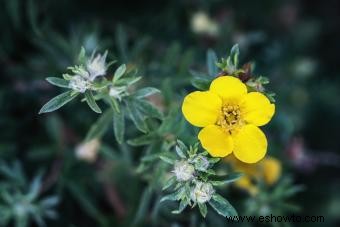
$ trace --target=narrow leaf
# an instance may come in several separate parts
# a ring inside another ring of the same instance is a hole
[[[187,151],[188,149],[188,148],[181,140],[177,140],[177,143],[181,150],[183,151]]]
[[[181,158],[185,159],[186,158],[185,154],[179,146],[176,146],[175,148],[176,152]]]
[[[167,180],[162,189],[162,190],[166,190],[167,189],[171,186],[176,182],[176,177],[175,176],[171,177],[171,178]]]
[[[145,100],[136,99],[134,102],[135,102],[135,106],[143,113],[148,117],[160,119],[160,120],[163,119],[163,115],[161,111],[152,104],[149,102]]]
[[[112,109],[114,110],[113,115],[113,124],[114,134],[117,141],[117,142],[121,144],[122,143],[124,139],[125,127],[125,115],[122,109],[118,113],[116,109]]]
[[[148,130],[148,128],[146,124],[145,119],[142,115],[142,114],[137,107],[138,106],[135,106],[134,102],[128,101],[126,102],[127,106],[127,110],[130,117],[133,122],[137,128],[138,129],[143,132],[146,133]]]
[[[233,64],[235,68],[235,70],[238,66],[238,60],[239,52],[239,48],[238,44],[236,44],[232,47],[231,51],[230,56],[233,62]]]
[[[113,84],[114,83],[120,79],[124,74],[126,71],[126,66],[127,65],[123,64],[122,65],[118,67],[114,74],[113,80]]]
[[[40,109],[39,114],[44,113],[46,113],[54,111],[60,108],[72,100],[80,94],[72,91],[68,91],[66,92],[61,94],[55,97],[48,102]]]
[[[78,60],[79,64],[85,64],[86,58],[86,52],[84,47],[81,47],[81,50],[78,56]]]
[[[211,77],[215,77],[218,73],[218,68],[216,64],[218,60],[216,54],[213,50],[209,49],[207,52],[207,63],[208,73]]]
[[[50,84],[60,87],[65,88],[69,88],[69,81],[56,77],[47,77],[46,79]]]
[[[147,187],[144,191],[142,195],[140,200],[139,205],[136,216],[135,215],[134,224],[135,225],[147,217],[149,205],[150,205],[152,194],[152,189],[149,187]]]
[[[204,91],[209,89],[210,84],[212,80],[213,79],[211,79],[207,77],[193,77],[191,80],[191,84],[196,88],[200,90],[204,90]]]
[[[175,162],[175,158],[171,156],[172,155],[167,152],[164,152],[159,155],[160,159],[169,164],[174,164]]]
[[[85,94],[86,101],[89,106],[94,112],[98,113],[102,113],[101,109],[100,109],[95,100],[91,91],[86,91]]]
[[[115,82],[115,85],[120,86],[130,86],[135,83],[139,81],[142,77],[138,76],[140,77],[131,77],[123,78]]]
[[[212,181],[210,182],[215,186],[219,186],[231,183],[238,180],[239,178],[243,176],[243,174],[241,173],[232,173],[225,176],[216,176],[212,177]]]
[[[207,205],[204,203],[198,203],[199,210],[202,216],[205,218],[207,214]]]
[[[153,142],[157,137],[158,136],[154,133],[148,133],[150,134],[146,134],[133,139],[128,140],[127,143],[130,145],[134,146],[138,146],[147,145]]]
[[[112,112],[113,111],[109,110],[105,112],[100,116],[100,117],[91,127],[89,131],[86,136],[86,141],[89,141],[93,139],[102,137],[107,130],[110,124],[112,117]]]
[[[108,97],[106,100],[115,111],[119,113],[120,111],[120,107],[118,102],[115,98],[111,97]]]
[[[225,217],[234,217],[238,216],[237,212],[236,211],[232,205],[225,199],[221,196],[217,194],[214,194],[209,202],[209,203],[214,210],[219,214]]]
[[[178,200],[178,193],[177,191],[171,194],[167,194],[169,195],[163,196],[160,200],[160,202],[169,201],[174,201]]]
[[[143,98],[160,92],[160,90],[152,87],[146,87],[144,88],[143,88],[135,92],[134,95],[137,98]]]
[[[171,212],[174,214],[178,214],[182,212],[188,205],[187,201],[185,200],[181,200],[178,210],[175,210]]]

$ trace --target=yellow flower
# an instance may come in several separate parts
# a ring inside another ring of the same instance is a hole
[[[282,169],[281,164],[277,159],[270,157],[263,160],[265,161],[262,162],[263,168],[263,174],[264,180],[267,185],[272,185],[277,182],[277,181],[281,175],[281,173]]]
[[[281,171],[282,169],[280,161],[272,157],[268,157],[255,164],[248,164],[241,162],[232,156],[230,156],[224,160],[229,163],[230,163],[234,170],[235,171],[244,173],[244,175],[238,180],[235,183],[236,186],[249,192],[250,194],[255,195],[258,193],[257,181],[262,180],[266,185],[270,186],[276,183],[279,179],[281,175]]]
[[[199,133],[198,137],[203,147],[214,157],[224,157],[232,153],[240,160],[247,163],[254,163],[259,161],[265,156],[267,148],[267,140],[265,134],[256,126],[262,126],[268,123],[271,119],[275,111],[275,105],[270,103],[267,97],[261,93],[257,92],[251,92],[247,93],[247,86],[237,78],[230,76],[217,77],[212,83],[208,91],[196,91],[191,93],[186,96],[183,102],[182,109],[184,116],[193,126],[203,127]]]

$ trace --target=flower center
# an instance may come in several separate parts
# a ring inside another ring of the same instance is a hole
[[[216,123],[216,124],[222,128],[222,130],[226,132],[231,134],[233,131],[243,125],[244,123],[241,117],[241,113],[240,109],[238,105],[236,105],[224,104],[221,109],[221,113]]]

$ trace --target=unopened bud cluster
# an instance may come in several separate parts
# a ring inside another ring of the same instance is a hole
[[[193,165],[189,164],[189,162],[185,160],[180,160],[182,161],[176,161],[174,165],[174,168],[173,173],[175,174],[177,181],[179,181],[181,182],[190,180],[194,178],[195,169]]]
[[[191,194],[191,198],[194,202],[199,203],[205,203],[209,201],[214,193],[215,193],[215,191],[212,185],[212,184],[204,182],[198,181],[193,189],[192,188]]]
[[[206,174],[211,166],[212,166],[207,156],[203,153],[197,153],[197,149],[191,147],[188,151],[185,148],[177,146],[176,150],[182,159],[174,161],[173,173],[177,182],[184,185],[186,184],[190,185],[190,190],[188,191],[189,199],[193,202],[202,204],[208,202],[212,197],[215,191],[211,183],[203,181],[200,175]],[[187,153],[187,155],[184,154]]]
[[[97,54],[96,57],[94,52],[91,57],[91,58],[87,60],[85,65],[70,67],[71,71],[75,74],[71,77],[69,84],[69,88],[77,92],[83,93],[87,90],[91,89],[92,82],[99,76],[103,76],[106,75],[106,74],[108,67],[106,63],[107,51],[103,54],[105,55]]]

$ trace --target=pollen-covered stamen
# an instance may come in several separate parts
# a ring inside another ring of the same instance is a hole
[[[241,113],[240,109],[238,105],[234,105],[226,104],[221,108],[221,113],[216,123],[218,125],[223,129],[223,131],[230,133],[232,133],[232,131],[238,128],[243,125],[243,121],[241,117]]]

